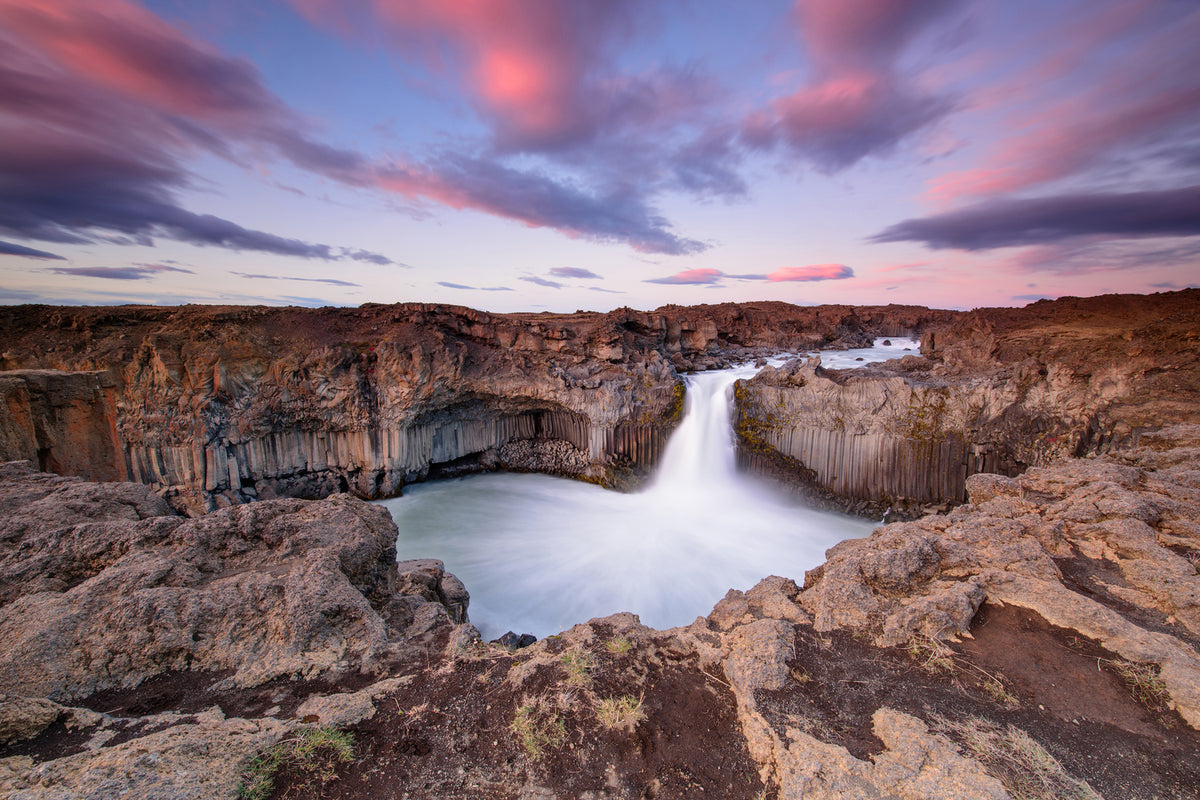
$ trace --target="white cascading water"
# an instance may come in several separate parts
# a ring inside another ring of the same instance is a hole
[[[730,418],[730,390],[734,380],[754,375],[755,367],[743,367],[689,376],[684,419],[666,447],[658,472],[644,491],[627,495],[577,481],[540,475],[496,473],[408,486],[403,497],[383,501],[399,527],[398,558],[441,558],[471,591],[470,618],[488,640],[510,630],[544,636],[592,618],[622,611],[636,612],[645,624],[658,628],[684,625],[704,614],[731,588],[748,589],[766,575],[778,574],[802,580],[804,571],[823,562],[825,549],[845,538],[869,535],[873,522],[811,509],[767,483],[737,472]],[[893,346],[823,355],[827,363],[848,367],[897,356],[913,342],[898,339]]]

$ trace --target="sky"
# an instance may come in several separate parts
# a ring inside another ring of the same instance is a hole
[[[451,303],[494,311],[555,311],[764,300],[798,303],[915,304],[946,308],[1016,305],[1066,295],[1167,291],[1200,284],[1200,4],[1193,0],[321,0],[0,0],[0,303],[356,305],[413,301]]]

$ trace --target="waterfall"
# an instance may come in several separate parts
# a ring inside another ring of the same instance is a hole
[[[585,483],[542,475],[496,473],[408,486],[403,497],[381,502],[390,510],[400,530],[397,546],[399,559],[438,557],[471,591],[470,617],[489,640],[509,629],[544,636],[595,617],[628,610],[639,615],[645,624],[660,628],[686,624],[709,611],[730,588],[748,589],[766,575],[777,574],[803,581],[805,571],[823,563],[825,550],[842,539],[868,535],[874,523],[804,507],[800,501],[736,470],[729,394],[734,380],[755,374],[753,366],[689,376],[684,418],[669,441],[658,471],[644,491],[626,495]],[[857,358],[891,357],[900,347],[838,353],[833,360],[854,367]]]

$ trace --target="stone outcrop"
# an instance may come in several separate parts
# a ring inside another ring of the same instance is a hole
[[[1032,468],[1016,479],[982,474],[967,479],[971,502],[944,514],[878,528],[870,538],[844,541],[829,550],[827,563],[809,572],[797,602],[812,615],[816,631],[846,628],[872,633],[882,645],[901,644],[915,637],[965,636],[982,602],[1011,604],[1033,611],[1053,624],[1094,639],[1125,660],[1153,665],[1182,718],[1200,729],[1200,577],[1196,574],[1200,556],[1200,480],[1195,461],[1200,449],[1200,425],[1183,425],[1144,435],[1141,447],[1098,458],[1067,460],[1046,468]]]
[[[503,468],[551,472],[617,486],[636,480],[655,463],[682,409],[681,369],[722,365],[734,353],[870,343],[871,327],[912,333],[950,313],[903,307],[858,310],[844,306],[811,308],[765,303],[637,312],[495,315],[463,308],[422,304],[335,309],[184,307],[171,309],[6,307],[0,311],[1,367],[12,371],[0,386],[10,400],[0,420],[0,458],[25,458],[62,473],[149,483],[191,513],[258,498],[289,496],[316,498],[344,490],[367,498],[394,495],[404,484],[430,475]],[[57,388],[49,405],[33,397],[46,384],[95,386],[98,394],[88,412]],[[68,439],[89,445],[74,452],[58,444]]]
[[[925,333],[921,357],[911,356],[856,371],[825,370],[817,360],[795,361],[778,369],[769,368],[736,386],[737,424],[743,461],[753,468],[785,473],[849,499],[873,501],[881,508],[964,501],[968,476],[983,472],[1009,475],[1068,456],[1103,451],[1133,443],[1142,431],[1200,418],[1200,349],[1200,290],[1153,297],[1119,296],[1037,303],[1024,309],[983,309]]]
[[[340,494],[321,501],[275,500],[223,510],[195,520],[177,516],[148,487],[136,484],[96,484],[34,472],[25,464],[0,465],[0,604],[0,691],[65,701],[108,689],[135,685],[166,670],[230,670],[230,685],[255,685],[280,675],[303,675],[372,662],[417,636],[466,619],[466,589],[436,561],[396,564],[396,529],[386,510]]]

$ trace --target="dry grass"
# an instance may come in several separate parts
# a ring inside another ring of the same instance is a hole
[[[596,711],[597,718],[602,726],[610,730],[622,728],[632,732],[640,722],[644,721],[646,717],[643,707],[643,701],[630,695],[624,695],[620,697],[597,700]]]
[[[1026,732],[1011,725],[1000,727],[977,718],[969,718],[960,722],[954,722],[942,717],[934,717],[933,729],[958,741],[970,756],[983,763],[1002,784],[1014,800],[1104,800],[1087,782],[1073,778],[1053,756]]]
[[[518,739],[528,756],[533,759],[539,759],[547,750],[559,747],[565,742],[566,736],[565,724],[555,704],[539,696],[518,707],[513,721],[510,725],[510,730]]]
[[[627,653],[631,650],[633,645],[630,639],[624,636],[618,635],[606,641],[604,646],[610,652],[617,654],[623,654]]]
[[[1158,664],[1133,662],[1116,660],[1107,661],[1126,683],[1141,702],[1153,709],[1160,710],[1169,707],[1170,696],[1165,683],[1161,677],[1161,669]]]
[[[988,674],[981,682],[981,688],[993,701],[1009,709],[1014,709],[1019,706],[1019,702],[1015,696],[1010,692],[1002,681],[998,677]]]
[[[905,651],[913,658],[922,669],[935,674],[952,672],[954,667],[953,652],[944,642],[929,636],[916,636],[903,646]]]
[[[596,668],[596,660],[594,655],[587,650],[578,647],[565,651],[561,657],[561,663],[567,675],[566,681],[570,685],[584,688],[591,687],[591,672]]]

